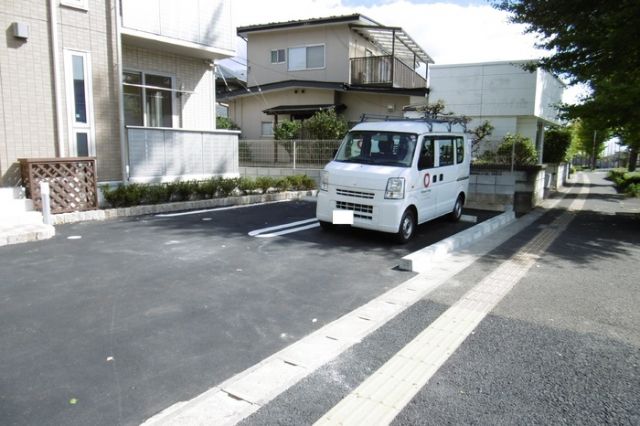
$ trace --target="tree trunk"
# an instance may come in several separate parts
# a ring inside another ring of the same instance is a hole
[[[628,171],[631,172],[635,171],[638,157],[638,148],[634,147],[631,147],[629,151],[629,156]]]

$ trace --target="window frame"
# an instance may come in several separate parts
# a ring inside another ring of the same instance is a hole
[[[283,64],[287,62],[287,49],[283,48],[281,49],[271,49],[270,54],[270,58],[271,64]],[[282,59],[281,61],[277,60],[279,59],[279,52],[282,52]],[[273,61],[273,55],[275,51],[276,57],[276,62]]]
[[[88,11],[88,0],[60,0],[59,3],[61,6],[65,6],[68,7],[85,11]]]
[[[65,90],[67,117],[67,136],[69,152],[70,156],[78,156],[78,149],[77,142],[78,134],[86,134],[87,138],[87,152],[88,156],[96,156],[95,133],[94,100],[92,86],[92,74],[91,53],[87,51],[83,51],[75,49],[64,48],[63,52],[64,62],[64,70]],[[76,120],[75,88],[73,68],[73,56],[83,57],[83,71],[85,111],[86,116],[84,122]]]
[[[273,138],[274,136],[274,122],[272,121],[261,121],[261,137],[266,138]],[[270,125],[271,130],[270,134],[265,134],[264,129],[265,125],[268,125],[266,124]]]
[[[141,88],[142,92],[141,98],[142,102],[143,125],[139,127],[149,127],[149,119],[146,98],[147,94],[146,92],[148,87],[158,87],[156,86],[147,86],[146,79],[147,74],[150,75],[169,78],[171,79],[171,88],[162,88],[170,93],[171,97],[171,127],[159,127],[162,128],[176,128],[178,121],[177,101],[176,92],[176,77],[174,74],[155,71],[147,71],[143,69],[131,68],[127,67],[122,70],[123,74],[127,72],[132,73],[140,73],[142,84],[140,85],[131,85],[131,87],[137,87]],[[123,91],[123,97],[124,95],[124,89]]]
[[[319,70],[326,69],[326,43],[317,43],[313,44],[294,46],[288,47],[286,52],[287,58],[287,71],[296,71]],[[308,49],[314,47],[323,47],[323,63],[321,67],[308,67]],[[290,60],[291,56],[290,51],[292,49],[305,49],[305,68],[298,68],[292,69]]]

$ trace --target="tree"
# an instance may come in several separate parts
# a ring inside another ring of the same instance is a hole
[[[490,136],[495,128],[489,121],[485,120],[485,121],[470,131],[472,138],[472,151],[473,155],[476,155],[479,149],[481,142],[485,139]]]
[[[495,8],[511,12],[511,22],[527,24],[526,32],[540,35],[539,47],[549,50],[552,54],[531,65],[532,69],[539,66],[557,75],[566,75],[571,84],[586,83],[592,92],[581,105],[563,107],[569,118],[579,118],[601,121],[608,129],[628,135],[624,143],[630,148],[630,155],[636,157],[640,144],[640,133],[635,129],[640,119],[640,108],[637,102],[640,95],[640,39],[638,32],[640,21],[640,2],[636,0],[504,0],[492,2]]]
[[[576,150],[590,158],[591,167],[595,168],[597,159],[601,156],[605,149],[605,143],[611,136],[610,131],[596,120],[586,118],[576,120],[573,125],[573,131],[574,145]]]
[[[560,163],[566,161],[571,143],[572,139],[572,133],[570,128],[566,127],[553,127],[544,132],[543,163]]]

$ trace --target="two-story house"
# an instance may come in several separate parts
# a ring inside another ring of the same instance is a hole
[[[221,95],[229,105],[229,117],[242,128],[242,137],[247,139],[272,138],[274,125],[283,120],[308,118],[319,110],[334,108],[350,122],[357,122],[363,113],[374,113],[401,117],[403,106],[410,104],[411,97],[426,97],[427,64],[434,61],[402,28],[385,26],[361,14],[239,27],[236,33],[247,42],[247,83],[248,87]]]
[[[0,54],[0,185],[9,186],[19,184],[18,158],[96,157],[97,179],[102,182],[143,181],[218,174],[227,171],[227,151],[236,149],[228,155],[237,155],[237,136],[229,132],[215,132],[215,85],[214,60],[234,56],[235,38],[231,21],[230,0],[183,0],[179,2],[160,0],[23,0],[0,3],[0,26],[5,29]]]

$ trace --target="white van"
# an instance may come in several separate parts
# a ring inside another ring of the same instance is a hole
[[[318,194],[316,215],[323,229],[331,229],[336,224],[349,224],[354,227],[393,233],[399,242],[405,243],[413,237],[417,225],[447,214],[454,220],[459,220],[468,191],[470,171],[470,144],[465,133],[464,123],[458,119],[396,119],[388,121],[358,123],[345,137],[334,158],[322,171],[320,190]]]

